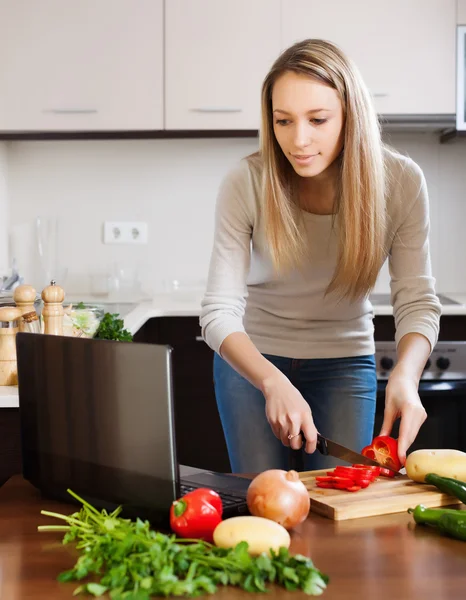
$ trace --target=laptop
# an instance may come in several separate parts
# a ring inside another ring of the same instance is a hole
[[[169,524],[169,510],[173,501],[188,491],[201,487],[210,487],[222,496],[225,517],[248,513],[246,495],[250,479],[208,471],[195,472],[181,479],[176,454],[172,372],[172,349],[165,345],[120,342],[26,333],[16,335],[23,476],[42,492],[43,496],[71,502],[72,498],[67,492],[68,487],[97,508],[111,510],[121,504],[125,516],[142,518],[164,527]]]

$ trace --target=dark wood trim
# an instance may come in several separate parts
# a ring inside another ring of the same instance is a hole
[[[155,130],[151,131],[92,131],[44,132],[0,132],[0,141],[40,141],[55,140],[59,141],[64,140],[126,140],[130,139],[134,140],[145,139],[188,139],[211,138],[256,138],[259,134],[258,130]]]

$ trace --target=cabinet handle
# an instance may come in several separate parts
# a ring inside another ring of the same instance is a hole
[[[200,107],[198,108],[192,108],[189,110],[193,112],[204,113],[237,113],[242,112],[242,108],[226,107]]]
[[[195,339],[197,341],[202,341],[200,342],[204,341],[203,337],[199,335],[200,336],[196,336]]]
[[[51,114],[94,114],[98,112],[98,110],[96,109],[45,109],[41,112]]]
[[[371,95],[375,98],[384,98],[389,96],[389,94],[387,93],[381,92],[377,92],[379,93],[374,93]]]

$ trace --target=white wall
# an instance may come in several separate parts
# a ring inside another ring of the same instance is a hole
[[[59,215],[60,223],[60,245],[63,265],[69,270],[66,286],[69,291],[89,291],[89,273],[103,271],[115,261],[139,267],[144,286],[150,293],[162,289],[164,281],[177,278],[190,281],[206,279],[212,239],[213,213],[218,185],[224,174],[237,159],[257,149],[257,141],[252,139],[202,140],[86,141],[21,142],[10,143],[8,153],[8,174],[11,228],[14,240],[32,231],[30,224],[35,216]],[[466,236],[463,229],[466,219],[466,143],[459,140],[442,146],[434,134],[395,135],[389,141],[419,163],[424,170],[429,186],[431,205],[433,266],[440,292],[466,292]],[[145,246],[114,246],[102,244],[102,225],[104,220],[141,220],[149,223],[149,244]],[[388,277],[384,271],[377,286],[380,291],[388,289]]]
[[[8,243],[8,230],[9,214],[8,199],[7,176],[7,144],[0,142],[0,275],[4,275],[9,274]]]

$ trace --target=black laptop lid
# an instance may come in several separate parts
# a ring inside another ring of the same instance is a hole
[[[23,470],[24,477],[47,495],[71,500],[65,489],[70,488],[98,506],[125,505],[127,514],[134,512],[155,521],[166,515],[171,502],[179,495],[179,479],[175,447],[171,369],[171,350],[167,346],[98,340],[25,333],[18,333],[17,350]]]

